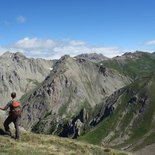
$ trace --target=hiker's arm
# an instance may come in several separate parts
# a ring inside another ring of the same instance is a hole
[[[6,110],[5,106],[4,108],[0,108],[0,110]]]
[[[10,103],[12,102],[8,102],[6,106],[4,108],[0,108],[0,110],[6,110],[10,107]]]

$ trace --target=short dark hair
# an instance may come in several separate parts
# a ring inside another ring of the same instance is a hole
[[[11,96],[13,99],[16,97],[16,93],[14,92],[13,93],[12,91]]]

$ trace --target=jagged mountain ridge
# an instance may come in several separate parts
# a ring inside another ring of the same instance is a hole
[[[27,103],[31,103],[25,107],[23,115],[23,124],[25,128],[35,131],[47,133],[60,132],[59,130],[63,130],[64,126],[64,122],[63,119],[70,121],[72,121],[72,117],[79,113],[83,108],[89,110],[94,108],[98,104],[102,101],[102,99],[110,95],[118,89],[123,87],[128,84],[131,83],[131,79],[118,74],[118,72],[104,67],[101,65],[79,58],[72,58],[68,56],[63,56],[53,67],[53,69],[50,74],[41,85],[40,87],[39,87],[29,95],[23,97],[22,100]],[[72,124],[70,125],[76,126],[77,124],[82,127],[83,123],[79,119],[74,121],[74,125]],[[64,137],[63,132],[61,133]],[[74,131],[72,136],[75,134]]]
[[[16,91],[17,93],[17,97],[19,98],[24,94],[34,88],[41,82],[45,79],[46,76],[50,73],[50,69],[53,65],[54,61],[47,60],[41,59],[37,59],[29,58],[25,57],[22,53],[16,52],[17,53],[12,53],[8,51],[9,52],[7,52],[0,56],[0,79],[1,77],[0,84],[1,106],[5,105],[8,100],[10,100],[10,94],[12,91]]]

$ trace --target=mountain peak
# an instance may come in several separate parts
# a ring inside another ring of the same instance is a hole
[[[8,58],[13,54],[9,51],[7,51],[0,56],[4,58]]]
[[[104,56],[104,55],[100,53],[101,54],[93,53],[84,53],[86,54],[81,54],[75,57],[77,58],[81,58],[92,61],[96,62],[105,61],[103,60],[108,60],[108,58]]]
[[[9,51],[6,52],[1,55],[1,58],[6,59],[10,59],[11,57],[12,60],[22,58],[26,58],[26,57],[23,53],[19,52],[14,53]]]
[[[13,54],[20,57],[22,57],[26,58],[26,57],[23,53],[19,52],[17,52]]]

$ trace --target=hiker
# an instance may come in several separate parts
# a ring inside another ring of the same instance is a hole
[[[19,121],[21,114],[22,110],[21,109],[20,102],[16,100],[16,93],[14,92],[12,92],[11,95],[12,100],[8,102],[6,106],[4,108],[0,108],[0,110],[8,110],[6,109],[10,108],[9,115],[4,122],[4,126],[6,134],[7,135],[11,136],[12,138],[11,132],[9,126],[9,124],[13,122],[15,127],[15,139],[18,140],[19,140]]]

